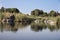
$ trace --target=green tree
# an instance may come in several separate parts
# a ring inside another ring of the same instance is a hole
[[[43,15],[43,11],[38,9],[34,9],[36,10],[31,11],[31,15],[38,16],[39,16]]]
[[[48,16],[47,12],[44,12],[43,16],[42,14],[43,17]]]
[[[4,7],[1,7],[0,12],[4,12]]]
[[[20,11],[16,8],[8,8],[7,7],[6,12],[15,13],[19,13]]]
[[[53,11],[49,11],[51,12],[47,15],[52,16],[54,16],[52,17],[56,16],[56,12],[52,10]]]

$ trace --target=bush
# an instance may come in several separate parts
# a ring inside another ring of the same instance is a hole
[[[58,18],[56,23],[58,28],[59,26],[60,28],[60,18]]]

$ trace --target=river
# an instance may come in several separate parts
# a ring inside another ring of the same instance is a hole
[[[49,25],[47,26],[46,24],[42,23],[30,23],[32,24],[26,23],[0,23],[0,40],[60,40],[60,27],[58,27],[55,25],[53,26]]]

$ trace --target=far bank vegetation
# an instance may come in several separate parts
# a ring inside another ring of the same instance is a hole
[[[31,15],[27,14],[23,14],[23,13],[18,10],[20,9],[14,8],[7,8],[1,7],[0,12],[0,23],[3,19],[3,21],[11,18],[12,15],[13,16],[13,14],[15,19],[14,20],[14,21],[18,22],[22,22],[20,21],[24,22],[24,21],[28,22],[29,20],[29,22],[37,19],[42,20],[40,19],[46,20],[44,19],[56,21],[57,23],[57,19],[60,17],[60,13],[56,11],[52,10],[49,12],[48,13],[43,11],[43,10],[36,9],[31,11],[31,14],[30,12]],[[14,18],[12,17],[12,20]]]

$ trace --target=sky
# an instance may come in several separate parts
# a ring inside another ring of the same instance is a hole
[[[43,10],[45,12],[51,12],[49,11],[54,10],[60,12],[60,0],[0,0],[0,7],[2,7],[2,6],[6,8],[17,8],[21,11],[20,12],[28,14],[30,14],[32,10],[37,9]]]

